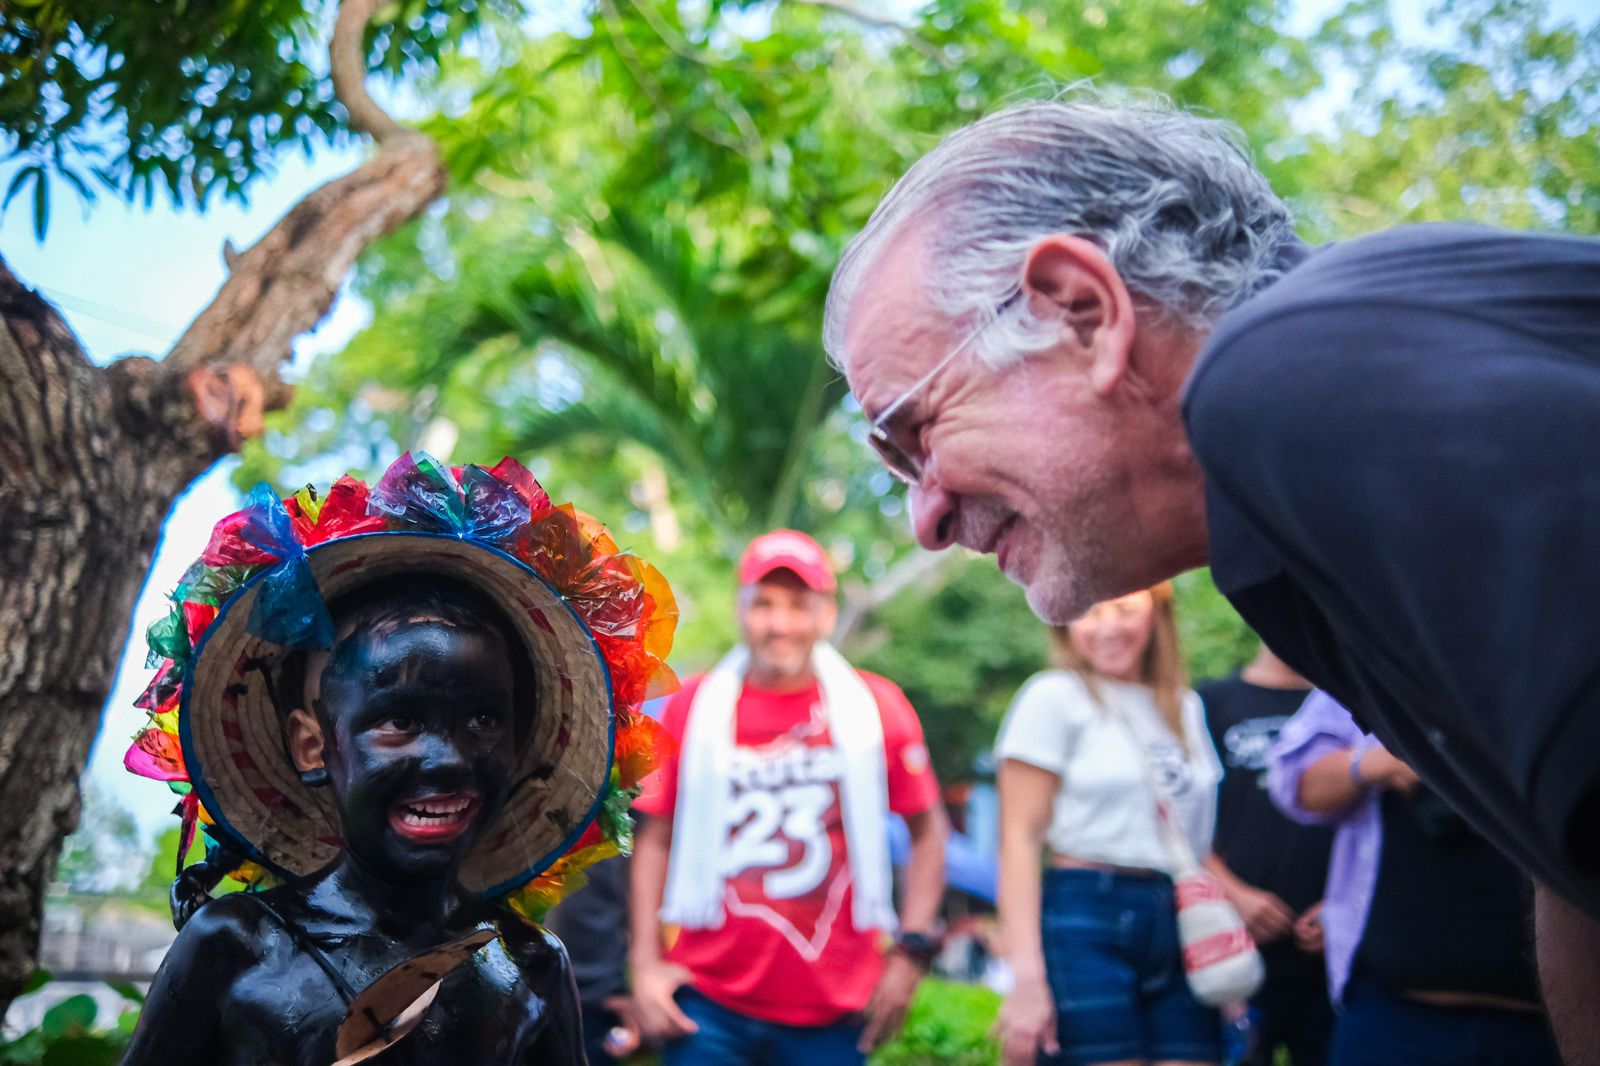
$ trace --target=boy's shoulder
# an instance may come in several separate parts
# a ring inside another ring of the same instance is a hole
[[[511,913],[502,913],[496,921],[500,942],[509,956],[521,967],[552,968],[561,972],[569,969],[570,965],[565,947],[559,939],[540,924],[529,922]]]
[[[255,959],[271,953],[270,945],[285,938],[299,950],[294,929],[316,934],[330,932],[323,927],[327,918],[298,885],[282,885],[261,892],[235,892],[216,897],[199,908],[183,928],[179,937],[203,946],[209,951],[235,946],[245,950]],[[334,925],[345,924],[335,920]]]
[[[183,925],[168,954],[165,966],[169,965],[199,975],[220,995],[236,981],[242,979],[263,959],[274,955],[281,938],[288,935],[272,918],[253,894],[238,892],[217,897],[201,905]]]
[[[236,943],[243,945],[258,942],[264,930],[264,925],[270,924],[267,911],[252,893],[236,892],[217,897],[200,906],[180,931],[180,938],[206,945],[211,948]]]

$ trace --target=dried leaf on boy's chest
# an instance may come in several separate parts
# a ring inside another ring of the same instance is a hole
[[[472,957],[474,953],[496,937],[496,931],[489,927],[408,958],[377,978],[355,998],[337,1032],[335,1053],[338,1057],[333,1066],[354,1066],[393,1045],[414,1030],[433,1001],[444,978]]]

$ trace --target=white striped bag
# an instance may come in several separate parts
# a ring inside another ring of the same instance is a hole
[[[1175,877],[1176,918],[1188,984],[1196,999],[1210,1007],[1246,1001],[1259,989],[1264,978],[1264,962],[1235,907],[1228,901],[1217,879],[1197,864],[1185,838],[1170,824],[1171,812],[1162,796],[1160,820],[1168,828],[1169,848],[1175,837],[1180,851],[1174,853],[1180,859],[1187,855],[1188,864],[1178,863],[1180,874]]]

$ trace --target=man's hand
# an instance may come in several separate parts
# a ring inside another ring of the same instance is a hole
[[[1321,954],[1324,950],[1324,933],[1321,918],[1323,903],[1319,900],[1299,916],[1294,925],[1294,939],[1299,950],[1309,954]]]
[[[602,1006],[616,1017],[616,1023],[604,1039],[605,1050],[615,1058],[624,1059],[638,1050],[641,1044],[642,1028],[639,1022],[637,1007],[631,995],[617,995],[603,999]]]
[[[689,982],[691,975],[683,966],[662,960],[644,964],[635,961],[633,968],[634,1002],[640,1027],[646,1036],[658,1043],[697,1032],[698,1026],[682,1012],[673,996],[679,987]]]
[[[1256,944],[1265,944],[1291,934],[1295,923],[1295,913],[1283,900],[1274,894],[1239,882],[1231,887],[1228,893],[1245,924],[1247,930]]]
[[[865,1055],[894,1036],[902,1025],[915,990],[922,976],[922,971],[916,964],[899,952],[891,951],[885,961],[885,967],[865,1009],[865,1023],[857,1048]]]
[[[1404,762],[1381,747],[1374,747],[1363,753],[1359,759],[1358,774],[1362,780],[1374,786],[1404,794],[1413,791],[1419,782],[1418,775]]]
[[[996,1023],[994,1035],[1001,1041],[1003,1066],[1034,1066],[1040,1052],[1054,1056],[1059,1050],[1056,1029],[1056,1012],[1052,994],[1045,979],[1041,976],[1030,980],[1019,980],[1005,1000]]]

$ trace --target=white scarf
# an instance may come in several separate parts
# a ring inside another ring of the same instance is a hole
[[[725,856],[732,798],[732,762],[735,745],[735,712],[749,660],[748,649],[740,645],[727,654],[700,684],[690,708],[678,770],[678,796],[661,920],[691,928],[720,928],[724,921]],[[812,652],[812,666],[822,692],[822,708],[833,744],[843,761],[840,795],[849,867],[853,886],[852,922],[857,931],[896,928],[887,835],[888,792],[882,724],[875,698],[863,680],[831,644],[819,641]]]

